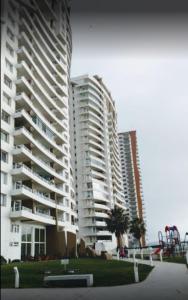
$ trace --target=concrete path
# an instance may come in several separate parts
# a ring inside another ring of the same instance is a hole
[[[154,262],[155,267],[146,280],[140,283],[128,285],[112,287],[74,288],[53,288],[19,289],[18,290],[12,289],[3,289],[1,292],[2,300],[66,300],[131,300],[135,299],[140,300],[144,299],[145,300],[188,300],[188,270],[186,266],[182,264],[169,263],[163,262]],[[148,261],[140,261],[138,262],[148,264]]]

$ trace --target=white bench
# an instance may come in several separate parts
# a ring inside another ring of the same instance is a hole
[[[76,274],[72,275],[61,275],[45,276],[44,279],[44,286],[82,286],[86,286],[88,287],[93,286],[93,274]]]

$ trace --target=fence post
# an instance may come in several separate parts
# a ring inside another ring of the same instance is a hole
[[[143,249],[141,249],[141,258],[143,261]]]
[[[135,247],[133,250],[133,262],[135,262]]]
[[[150,265],[153,266],[153,264],[152,253],[150,251]]]
[[[17,267],[16,266],[12,269],[14,269],[15,277],[15,288],[19,288],[19,272]]]
[[[139,282],[139,278],[138,267],[138,263],[136,259],[134,262],[134,270],[135,282],[138,283]]]
[[[160,253],[160,260],[162,263],[163,259],[163,250],[161,248]]]

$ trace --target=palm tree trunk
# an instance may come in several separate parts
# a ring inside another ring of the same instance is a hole
[[[118,248],[121,248],[122,246],[122,240],[121,235],[118,235],[117,238],[117,244]]]

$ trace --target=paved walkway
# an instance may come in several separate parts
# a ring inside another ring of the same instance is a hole
[[[65,300],[131,300],[135,299],[140,300],[144,299],[145,300],[188,300],[188,270],[186,266],[182,264],[169,263],[163,262],[154,262],[155,267],[146,280],[140,283],[128,285],[112,287],[74,288],[55,288],[17,289],[3,289],[1,293],[2,297],[2,300]],[[150,263],[147,261],[140,261],[140,263]]]

